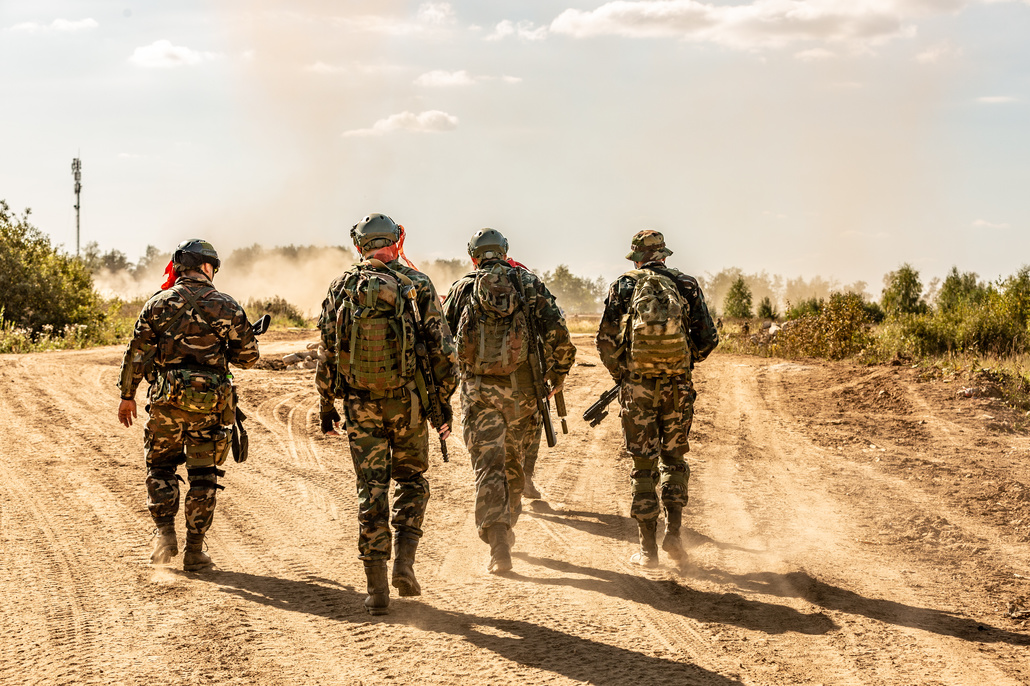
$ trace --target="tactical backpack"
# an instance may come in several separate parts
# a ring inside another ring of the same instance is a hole
[[[522,296],[513,282],[518,276],[509,265],[497,262],[475,272],[468,301],[459,319],[456,334],[458,356],[466,369],[473,375],[512,375],[528,358],[529,337],[526,317],[522,307]]]
[[[626,335],[628,342],[627,371],[644,376],[680,375],[689,372],[692,355],[686,325],[688,305],[681,296],[676,284],[670,276],[646,269],[640,269],[629,272],[636,279],[629,310]]]
[[[404,387],[414,376],[416,367],[414,322],[405,312],[406,289],[410,286],[410,279],[387,268],[365,262],[355,266],[354,273],[345,280],[343,305],[338,309],[336,326],[338,351],[337,380],[352,388],[378,393],[383,393]]]

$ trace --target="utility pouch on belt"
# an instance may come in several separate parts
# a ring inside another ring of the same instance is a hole
[[[225,375],[217,372],[186,369],[173,369],[165,372],[167,402],[180,409],[192,412],[208,414],[223,411],[230,398],[232,387]]]

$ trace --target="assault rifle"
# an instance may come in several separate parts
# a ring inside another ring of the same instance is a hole
[[[526,320],[529,337],[528,355],[537,407],[542,416],[543,426],[548,447],[556,447],[556,437],[550,412],[550,403],[544,377],[545,370],[543,366],[545,361],[542,339],[538,336],[535,320],[530,311],[521,279],[518,274],[516,269],[512,268],[508,273],[509,279],[520,296],[520,305]],[[564,395],[560,401],[564,406]]]
[[[599,399],[583,413],[583,420],[589,422],[591,427],[595,427],[599,425],[604,418],[608,415],[608,405],[617,398],[622,385],[617,385],[612,388],[601,395]]]
[[[430,359],[423,329],[423,322],[416,299],[416,292],[414,286],[408,286],[403,295],[410,302],[412,314],[415,321],[415,349],[418,373],[424,384],[426,410],[431,424],[434,428],[438,429],[446,423],[443,403]],[[449,457],[446,441],[441,435],[440,442],[443,461],[448,463]]]
[[[241,463],[246,461],[249,453],[249,439],[247,431],[243,423],[248,418],[239,406],[237,390],[234,385],[232,389],[235,412],[232,430],[230,446],[234,461]],[[261,335],[269,329],[271,319],[270,315],[266,314],[250,325],[255,336]]]
[[[256,321],[250,324],[252,330],[255,336],[261,335],[267,331],[270,325],[271,318],[269,314],[265,314]]]

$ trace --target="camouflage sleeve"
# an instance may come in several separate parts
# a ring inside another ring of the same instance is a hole
[[[232,314],[226,340],[228,361],[237,366],[245,369],[253,367],[260,358],[260,354],[257,340],[243,307],[237,304]]]
[[[690,313],[688,325],[688,330],[692,345],[695,351],[695,361],[703,361],[717,346],[719,342],[718,333],[706,304],[702,291],[698,283],[692,278],[688,277],[687,297]]]
[[[129,343],[123,355],[118,384],[121,399],[133,399],[144,375],[143,370],[143,357],[153,351],[156,344],[156,334],[147,320],[146,315],[148,310],[144,308],[141,312],[135,324],[132,338]]]
[[[336,399],[334,381],[337,375],[337,346],[336,335],[337,303],[333,286],[335,282],[330,287],[326,297],[323,302],[318,324],[321,334],[321,344],[324,350],[325,360],[319,360],[316,367],[315,382],[316,388],[320,397],[320,413],[328,413],[333,407]]]
[[[596,346],[602,362],[616,382],[620,382],[622,374],[620,362],[624,353],[623,342],[625,331],[625,320],[628,309],[628,302],[623,291],[623,278],[611,284],[608,295],[605,300],[604,309],[595,340]]]
[[[533,280],[536,297],[533,306],[533,315],[538,324],[538,333],[543,340],[547,371],[544,378],[552,388],[560,386],[573,366],[576,354],[564,316],[546,285],[530,272],[525,272]]]
[[[433,370],[443,401],[448,402],[457,387],[457,363],[456,350],[448,323],[440,307],[438,295],[431,281],[427,278],[420,282],[417,291],[417,301],[423,325],[423,332]]]
[[[464,307],[467,290],[468,279],[464,277],[453,283],[447,295],[443,304],[443,316],[449,327],[451,332],[456,332],[463,307]]]

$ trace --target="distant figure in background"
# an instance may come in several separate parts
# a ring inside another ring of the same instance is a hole
[[[345,426],[357,481],[359,538],[357,547],[366,573],[368,595],[363,604],[370,615],[388,614],[390,592],[386,565],[391,556],[391,523],[395,559],[391,583],[403,597],[422,595],[413,567],[431,489],[424,475],[429,468],[427,419],[429,403],[428,381],[417,367],[415,346],[423,340],[444,408],[444,423],[436,429],[443,441],[450,435],[450,398],[456,387],[454,344],[441,312],[435,289],[429,277],[402,261],[404,229],[385,214],[372,213],[352,227],[350,236],[362,259],[330,284],[318,323],[326,358],[318,363],[315,382],[320,398],[320,422],[322,433],[337,436],[341,417],[334,404],[338,398],[343,403]],[[391,517],[390,481],[395,483]],[[416,319],[412,304],[419,309]],[[414,300],[408,298],[413,288]]]
[[[689,467],[685,462],[696,394],[690,373],[695,362],[704,360],[720,341],[699,285],[694,278],[664,264],[672,251],[666,248],[663,234],[647,229],[635,234],[628,257],[636,268],[622,275],[610,287],[596,339],[599,356],[617,384],[621,384],[620,399],[625,448],[633,460],[631,516],[638,521],[640,548],[630,560],[647,568],[658,565],[656,533],[661,504],[665,511],[667,527],[662,547],[675,562],[683,563],[686,557],[680,538],[683,508],[688,502]]]
[[[203,546],[204,537],[212,522],[218,488],[217,477],[225,473],[219,469],[230,449],[232,429],[236,414],[236,399],[228,364],[250,369],[260,359],[257,341],[243,308],[229,295],[219,292],[211,282],[221,263],[211,243],[198,239],[181,242],[173,254],[166,286],[144,305],[123,358],[118,385],[122,396],[117,415],[121,423],[129,428],[137,414],[135,393],[144,376],[150,384],[146,409],[150,416],[143,433],[147,472],[148,508],[156,526],[151,563],[165,566],[179,553],[175,527],[180,497],[178,466],[185,463],[189,485],[184,504],[187,533],[183,569],[194,572],[214,566]]]

